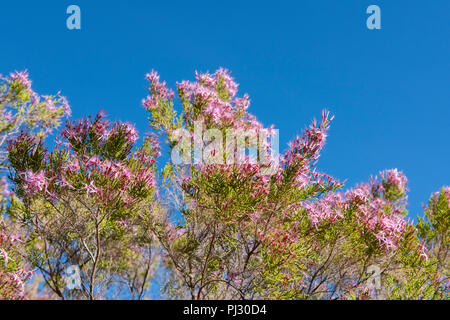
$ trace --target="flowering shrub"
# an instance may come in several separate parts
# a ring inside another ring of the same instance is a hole
[[[32,273],[24,268],[20,254],[20,249],[21,241],[8,227],[3,218],[0,217],[0,300],[18,300],[26,298],[24,286],[27,280],[28,280]],[[3,207],[5,202],[9,195],[5,179],[3,178],[0,182],[0,189],[1,193],[0,198],[1,212],[3,212]]]
[[[71,115],[71,110],[65,97],[60,96],[59,93],[53,96],[43,95],[42,96],[33,91],[32,83],[26,70],[21,72],[15,72],[5,77],[0,74],[0,148],[4,148],[7,141],[16,135],[22,130],[26,130],[41,137],[48,135],[51,131],[59,126],[62,118]],[[5,150],[0,150],[0,162],[1,168],[6,168],[5,161],[7,157]]]
[[[182,219],[177,224],[170,223],[171,219],[156,222],[154,230],[167,252],[166,261],[176,275],[169,287],[174,295],[192,299],[231,298],[318,299],[375,298],[394,296],[400,285],[398,281],[391,281],[394,275],[410,275],[412,270],[430,270],[429,255],[414,225],[406,218],[406,177],[396,169],[380,172],[381,179],[374,179],[346,192],[336,191],[343,185],[326,174],[317,172],[314,168],[325,142],[331,118],[324,110],[320,123],[316,121],[291,143],[286,151],[277,158],[271,159],[276,169],[270,176],[262,173],[263,164],[254,162],[248,157],[242,162],[191,163],[186,166],[168,163],[164,171],[169,185],[183,197],[172,198],[173,210],[181,213]],[[174,94],[153,70],[147,77],[150,81],[149,95],[142,103],[150,113],[150,125],[169,137],[169,147],[174,149],[178,141],[173,133],[180,129],[195,131],[194,122],[199,121],[207,128],[213,127],[223,132],[230,128],[237,130],[263,130],[263,126],[248,112],[249,96],[237,97],[237,84],[227,70],[220,69],[213,74],[196,74],[196,82],[184,81],[177,85],[182,112],[178,117],[174,107]],[[379,266],[382,277],[388,279],[389,287],[373,289],[367,269],[372,265]],[[429,286],[417,289],[434,293],[434,297],[443,297],[445,292],[439,281],[429,281]],[[223,157],[237,158],[237,148],[233,149]],[[183,144],[188,144],[196,138],[193,133]],[[220,143],[214,149],[225,148]]]
[[[20,300],[25,298],[25,283],[30,277],[32,273],[21,266],[21,258],[19,251],[20,242],[14,235],[9,233],[8,229],[3,221],[0,221],[0,300],[6,299],[13,300]]]
[[[152,265],[152,237],[146,230],[139,211],[151,204],[155,187],[154,163],[159,151],[158,146],[152,136],[146,137],[142,146],[133,150],[139,135],[133,125],[119,122],[109,123],[100,112],[93,120],[89,118],[69,122],[61,134],[61,138],[52,152],[47,152],[41,141],[24,132],[8,144],[9,160],[14,171],[11,177],[14,183],[16,196],[12,201],[10,210],[11,216],[24,222],[28,233],[27,245],[28,258],[34,266],[43,272],[47,284],[60,298],[66,298],[70,292],[65,291],[64,271],[73,264],[81,269],[81,287],[78,296],[92,299],[106,293],[100,291],[120,281],[133,281],[128,285],[133,294],[142,297]]]
[[[149,95],[141,102],[149,114],[149,122],[155,132],[146,136],[138,147],[138,134],[132,123],[108,122],[102,112],[95,117],[68,122],[59,135],[51,152],[47,151],[41,138],[53,125],[48,125],[36,135],[34,129],[15,135],[8,143],[9,177],[14,186],[7,212],[11,221],[22,224],[23,244],[19,249],[5,228],[1,229],[0,263],[10,271],[0,271],[0,280],[8,284],[0,287],[0,298],[22,297],[21,285],[29,276],[20,263],[17,249],[24,252],[26,260],[41,274],[47,288],[61,299],[95,299],[121,297],[142,298],[156,273],[164,270],[164,293],[174,298],[203,299],[449,299],[448,253],[450,206],[450,186],[434,194],[415,225],[407,216],[408,180],[398,169],[384,170],[368,181],[346,190],[338,180],[315,169],[333,117],[326,111],[289,144],[287,150],[280,154],[274,148],[275,128],[266,128],[248,110],[250,104],[249,95],[239,96],[237,84],[228,70],[220,69],[213,73],[195,73],[196,80],[177,83],[177,97],[154,70],[147,75]],[[31,95],[28,77],[23,73],[11,76],[10,87],[19,86],[24,97]],[[160,152],[158,141],[166,138],[170,158],[158,176],[156,162]],[[69,287],[67,269],[73,266],[80,268],[78,289]],[[57,110],[61,116],[67,109],[63,101],[58,110],[46,104],[45,110]],[[183,161],[175,161],[179,155],[183,154]]]

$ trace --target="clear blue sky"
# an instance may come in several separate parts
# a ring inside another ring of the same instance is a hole
[[[0,5],[0,74],[27,68],[31,74],[35,89],[41,93],[54,93],[61,89],[68,98],[76,118],[103,108],[114,118],[135,122],[142,133],[146,128],[146,113],[140,106],[140,100],[146,95],[144,74],[154,67],[171,86],[181,79],[192,79],[194,71],[213,71],[221,66],[231,69],[242,91],[250,94],[252,101],[250,111],[267,125],[274,124],[279,129],[282,148],[326,107],[336,116],[327,145],[319,162],[319,168],[341,179],[348,179],[347,187],[363,181],[380,170],[397,167],[405,172],[410,182],[410,211],[415,215],[432,192],[450,182],[449,160],[450,156],[450,0],[398,0],[394,1],[366,0],[237,1],[57,1],[2,1]],[[81,6],[82,28],[79,32],[66,29],[66,9],[71,3]],[[382,30],[366,29],[366,8],[373,3],[381,7]]]

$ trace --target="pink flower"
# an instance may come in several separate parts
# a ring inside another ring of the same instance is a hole
[[[342,214],[343,205],[343,201],[342,196],[338,193],[330,193],[323,199],[316,202],[312,202],[306,201],[302,203],[303,210],[304,208],[309,216],[313,225],[317,228],[321,223],[327,222],[332,223],[336,221],[344,218]]]
[[[345,196],[347,200],[349,200],[352,205],[352,203],[357,204],[364,204],[368,202],[369,201],[370,193],[370,185],[366,183],[364,183],[357,187],[346,192],[345,191]]]
[[[23,174],[24,188],[30,195],[34,195],[38,192],[43,192],[47,190],[48,182],[48,181],[43,170],[37,173],[30,171],[28,171]]]
[[[60,185],[63,187],[72,188],[74,187],[69,183],[71,182],[68,182],[64,176],[61,179]]]
[[[86,195],[89,196],[89,194],[94,194],[98,192],[98,188],[94,185],[94,181],[91,181],[89,185],[88,184],[84,184],[86,191]]]
[[[127,122],[122,125],[124,126],[127,138],[130,143],[134,143],[137,141],[138,137],[138,133],[134,125]]]
[[[50,96],[43,96],[43,97],[45,100],[45,102],[44,102],[47,108],[50,112],[55,112],[57,110],[57,106],[55,104],[53,100]]]
[[[66,98],[67,97],[61,97],[61,101],[60,101],[63,112],[66,117],[70,117],[72,113],[71,110],[71,108]]]
[[[153,70],[145,76],[150,82],[149,91],[150,95],[142,101],[143,106],[149,110],[159,107],[159,102],[166,102],[170,100],[174,97],[174,92],[166,87],[166,82],[160,82],[160,77],[156,71]]]
[[[202,112],[200,117],[204,117],[207,125],[216,127],[231,126],[237,129],[262,128],[262,126],[254,117],[246,113],[248,107],[250,102],[247,94],[242,98],[235,97],[237,93],[238,85],[231,76],[229,71],[221,68],[212,75],[208,73],[196,73],[197,82],[183,81],[177,85],[179,95],[183,102],[188,102],[190,107],[185,108],[186,117],[188,121],[192,121],[199,120],[199,115],[193,114],[192,109],[201,109]]]
[[[79,159],[72,159],[65,168],[67,170],[72,173],[74,173],[78,172],[80,168],[80,164],[78,160]]]
[[[12,80],[17,82],[27,89],[31,89],[32,82],[29,77],[28,71],[26,70],[21,72],[15,71],[15,72],[10,74],[11,81]]]
[[[401,190],[405,190],[405,188],[407,184],[407,179],[403,172],[399,171],[396,169],[392,169],[390,170],[386,170],[380,173],[381,176],[384,182],[395,187],[396,189]]]
[[[450,205],[450,186],[445,186],[443,189],[443,193],[447,199],[448,203],[449,201],[449,207]]]
[[[292,166],[296,165],[300,162],[305,165],[311,163],[313,166],[320,156],[320,152],[324,145],[327,135],[326,133],[329,127],[329,123],[333,118],[329,119],[329,112],[325,110],[322,114],[322,121],[318,126],[315,119],[312,124],[302,135],[297,137],[294,141],[290,142],[288,151],[285,153],[283,161],[288,166]]]
[[[7,252],[2,248],[0,248],[0,256],[4,261],[4,267],[6,270],[8,262],[8,261],[12,259],[9,257]]]

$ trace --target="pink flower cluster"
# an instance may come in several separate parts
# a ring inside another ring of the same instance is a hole
[[[246,113],[250,103],[247,93],[242,97],[236,97],[238,89],[238,85],[231,76],[228,70],[221,68],[213,74],[196,72],[196,82],[184,81],[177,83],[178,94],[183,104],[186,122],[192,122],[200,119],[201,116],[208,126],[217,127],[248,128],[260,128],[261,124],[257,121],[255,117]],[[160,82],[158,74],[154,70],[146,76],[150,82],[149,91],[149,96],[142,101],[143,106],[150,111],[160,109],[174,97],[173,91],[167,88],[165,82]]]
[[[71,109],[66,98],[60,95],[59,91],[55,96],[43,95],[42,96],[43,101],[41,103],[41,96],[32,90],[32,82],[26,69],[25,71],[19,72],[17,71],[10,74],[9,78],[2,78],[0,75],[0,79],[5,81],[10,87],[13,86],[17,91],[24,90],[29,94],[30,100],[32,106],[36,107],[42,104],[43,108],[42,109],[49,112],[54,118],[58,118],[62,116],[69,117],[71,114]],[[55,120],[50,118],[48,119],[35,119],[35,121],[42,122],[44,125],[51,122]],[[39,116],[36,114],[41,112],[38,107],[37,109],[33,110],[33,117]],[[48,124],[47,130],[50,131],[52,126]]]
[[[238,85],[231,76],[228,70],[221,68],[213,74],[196,72],[196,76],[197,82],[183,81],[177,84],[179,94],[182,101],[188,101],[193,108],[192,110],[187,109],[187,117],[193,121],[198,119],[194,113],[194,109],[199,109],[200,113],[206,118],[205,120],[213,126],[241,128],[260,128],[261,124],[257,121],[255,117],[245,112],[249,108],[250,100],[246,93],[242,98],[236,97]]]
[[[319,201],[305,201],[302,206],[308,213],[311,220],[312,225],[317,229],[319,225],[326,222],[329,223],[333,223],[344,218],[343,212],[344,208],[344,200],[342,194],[338,193],[329,193],[325,198]]]
[[[133,124],[129,123],[130,122],[126,122],[122,124],[120,123],[116,123],[117,128],[118,127],[121,127],[125,132],[128,141],[130,141],[131,143],[135,143],[138,140],[139,136],[138,132]]]
[[[314,119],[310,127],[304,131],[302,135],[297,137],[295,140],[289,143],[289,148],[284,155],[282,162],[286,164],[286,166],[297,166],[299,163],[305,169],[309,166],[313,166],[320,156],[320,152],[325,144],[328,128],[329,130],[329,123],[332,121],[333,117],[329,118],[330,116],[328,111],[324,110],[322,114],[322,120],[318,125],[316,120]],[[303,170],[299,170],[299,174]]]
[[[406,221],[404,217],[400,212],[400,209],[394,206],[385,199],[376,198],[369,202],[367,206],[364,207],[360,207],[356,219],[365,229],[371,231],[378,241],[380,245],[388,250],[393,250],[397,249],[397,243],[403,239],[403,235],[410,223],[407,219]]]
[[[139,197],[153,189],[156,183],[154,169],[155,158],[159,155],[157,141],[151,137],[147,138],[147,147],[132,151],[138,136],[136,129],[128,123],[115,122],[111,124],[103,118],[103,114],[99,114],[93,121],[87,118],[68,123],[61,136],[67,140],[61,148],[62,142],[57,143],[57,153],[61,152],[66,158],[65,162],[57,169],[53,168],[51,157],[45,159],[48,166],[36,173],[30,170],[20,173],[22,187],[27,196],[41,196],[53,202],[59,200],[62,195],[75,192],[93,197],[105,206],[117,204],[117,200],[124,205],[133,205]],[[9,150],[14,150],[16,145],[19,146],[24,143],[35,143],[24,135],[9,144]]]
[[[71,109],[66,97],[60,96],[60,92],[59,91],[56,95],[57,99],[55,101],[55,98],[51,96],[46,95],[42,96],[45,100],[44,103],[46,107],[46,109],[50,111],[52,113],[56,113],[60,110],[62,110],[65,117],[70,117],[71,115]],[[40,100],[39,96],[35,96],[36,101],[34,102],[38,103]]]
[[[450,202],[450,186],[445,186],[444,188],[444,192],[446,196],[447,200],[448,198],[449,204]]]
[[[88,181],[84,185],[87,194],[97,194],[102,201],[106,203],[119,193],[125,195],[125,202],[130,202],[128,191],[136,184],[142,184],[148,187],[154,187],[155,183],[155,178],[153,170],[150,166],[141,169],[137,172],[133,172],[128,166],[121,162],[115,162],[94,156],[81,163],[82,165],[83,171],[88,172],[87,177]],[[99,182],[95,181],[101,179],[106,179],[110,182],[106,185],[101,186]]]
[[[27,70],[20,72],[16,71],[12,73],[10,73],[10,78],[11,80],[16,82],[22,86],[27,89],[31,89],[32,82],[30,78]]]
[[[161,103],[165,103],[174,98],[174,94],[173,90],[167,88],[166,82],[160,82],[160,77],[156,71],[152,70],[149,74],[146,75],[147,80],[150,82],[150,86],[148,88],[150,95],[145,99],[143,99],[142,104],[146,109],[151,110],[156,108],[161,107]]]
[[[17,245],[20,243],[16,236],[9,233],[5,224],[0,219],[0,299],[20,300],[25,298],[24,286],[26,282],[31,276],[33,272],[28,271],[14,263],[16,267],[12,268],[11,260],[15,259],[18,255],[17,250]]]
[[[25,128],[30,131],[35,131],[40,134],[45,136],[60,124],[60,118],[71,116],[71,110],[66,98],[61,96],[59,92],[54,96],[40,95],[33,91],[32,87],[32,82],[27,71],[13,72],[7,77],[0,76],[0,100],[4,104],[0,113],[0,127],[1,135],[6,136]],[[6,141],[6,139],[1,140]]]
[[[47,191],[48,184],[48,180],[45,175],[45,173],[43,170],[37,173],[30,170],[24,173],[23,172],[24,190],[31,195],[35,195],[37,193],[41,192],[46,193]]]
[[[14,115],[11,110],[7,110],[6,108],[2,108],[0,111],[0,119],[2,127],[4,127],[8,125],[11,125],[15,123],[17,118],[17,115]]]
[[[446,198],[449,204],[449,208],[450,206],[450,186],[444,186],[441,192],[436,192],[433,194],[434,198],[438,198],[441,194]]]
[[[134,125],[128,122],[123,123],[118,120],[111,125],[108,121],[103,118],[105,115],[104,111],[100,111],[96,117],[92,122],[90,117],[85,118],[74,122],[68,123],[66,127],[62,132],[62,136],[67,139],[70,143],[71,141],[81,143],[86,139],[88,139],[90,134],[92,133],[99,139],[105,141],[112,136],[116,136],[122,131],[124,132],[128,143],[132,145],[138,140],[139,136],[137,131]]]
[[[324,223],[334,223],[345,218],[346,214],[351,211],[355,213],[355,220],[364,232],[369,232],[378,240],[380,247],[384,248],[389,251],[396,250],[398,246],[398,242],[402,240],[405,232],[409,230],[410,221],[405,219],[403,211],[402,202],[391,200],[385,198],[383,192],[379,193],[377,191],[382,189],[377,179],[372,179],[370,183],[364,183],[359,186],[344,193],[330,193],[324,198],[317,202],[306,201],[302,203],[302,207],[310,217],[312,225],[317,228]],[[381,172],[385,184],[391,184],[396,187],[404,187],[406,183],[406,178],[400,175],[398,171],[394,169]]]
[[[333,120],[328,111],[324,110],[322,114],[322,119],[319,125],[315,119],[308,129],[307,129],[293,141],[289,143],[289,147],[281,157],[280,164],[280,169],[277,175],[278,183],[287,183],[299,189],[302,189],[308,186],[314,185],[313,193],[320,192],[322,187],[331,188],[339,187],[341,183],[330,176],[325,174],[316,172],[314,168],[320,156],[320,152],[325,144],[329,123]]]
[[[382,178],[385,183],[394,187],[398,190],[400,190],[405,191],[406,189],[407,182],[408,182],[406,177],[403,173],[403,172],[399,171],[396,169],[392,169],[390,170],[386,170],[380,173],[380,174]]]

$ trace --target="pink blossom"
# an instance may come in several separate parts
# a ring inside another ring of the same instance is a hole
[[[32,82],[29,77],[28,71],[26,70],[21,72],[15,71],[14,73],[10,73],[10,79],[17,82],[27,89],[31,89]]]
[[[70,171],[68,172],[74,173],[78,172],[80,168],[80,164],[78,159],[71,159],[68,164],[64,167],[64,169]]]
[[[89,194],[94,194],[98,192],[98,188],[94,185],[94,181],[92,181],[88,184],[84,184],[86,191],[86,195],[89,196]]]
[[[364,204],[368,202],[369,201],[370,193],[371,189],[369,184],[365,183],[353,189],[348,190],[345,194],[346,199],[352,203],[359,204]]]
[[[397,188],[396,189],[400,190],[404,190],[407,184],[407,179],[405,175],[400,171],[396,169],[392,169],[390,170],[386,170],[380,173],[380,175],[385,182],[390,185],[392,185]]]
[[[450,186],[444,186],[441,191],[433,193],[434,198],[436,198],[437,199],[441,194],[446,198],[449,203],[449,207],[450,205]]]
[[[34,172],[29,170],[23,174],[24,188],[30,195],[34,195],[38,192],[43,192],[47,190],[48,182],[48,181],[43,170],[37,173]]]
[[[138,133],[134,125],[127,122],[123,124],[123,126],[125,130],[127,138],[129,142],[134,143],[138,140]]]
[[[68,102],[66,97],[61,97],[60,100],[61,106],[63,110],[63,112],[66,117],[70,117],[72,113],[71,108]]]
[[[8,232],[6,224],[0,219],[0,259],[4,261],[0,267],[0,300],[5,299],[24,299],[24,284],[31,276],[33,272],[28,271],[21,267],[19,261],[15,261],[15,264],[9,264],[9,263],[18,251],[16,244],[20,243],[15,236]],[[7,268],[11,270],[7,272],[1,270]]]
[[[48,110],[52,112],[54,112],[58,109],[57,108],[54,102],[50,96],[43,96],[45,99],[45,104]]]
[[[160,82],[160,77],[156,71],[152,70],[146,77],[150,82],[149,91],[150,95],[142,101],[143,106],[150,110],[159,107],[159,102],[166,102],[170,100],[174,97],[174,92],[166,87],[166,82]]]
[[[197,82],[183,81],[177,84],[179,95],[183,102],[189,102],[189,107],[185,108],[186,117],[188,121],[193,121],[197,120],[198,116],[192,113],[194,109],[201,109],[202,115],[205,119],[208,125],[218,127],[231,126],[236,129],[255,128],[262,128],[261,124],[257,122],[255,117],[246,113],[248,107],[250,102],[246,94],[241,98],[236,97],[238,85],[231,76],[229,71],[225,69],[219,69],[212,75],[208,73],[196,73]]]
[[[324,111],[322,115],[322,120],[318,126],[316,120],[313,121],[312,125],[293,141],[289,143],[289,150],[285,153],[283,161],[288,166],[296,165],[300,162],[304,165],[311,163],[314,164],[320,156],[320,152],[323,147],[324,146],[327,134],[326,133],[329,127],[329,123],[333,118],[329,119],[329,111]]]
[[[6,270],[8,263],[8,261],[12,259],[8,256],[8,254],[5,249],[1,248],[0,249],[0,256],[4,261],[4,267]]]
[[[330,193],[323,199],[316,202],[306,201],[302,203],[302,207],[306,210],[310,218],[312,223],[316,228],[322,223],[327,222],[332,223],[343,218],[342,210],[343,206],[342,200],[343,201],[341,194],[337,193]]]
[[[238,90],[238,84],[235,82],[233,77],[231,77],[231,73],[228,69],[221,68],[220,69],[216,71],[214,75],[215,83],[216,87],[219,83],[219,81],[222,81],[225,87],[225,89],[230,98],[233,98],[236,94]]]
[[[445,186],[444,188],[444,192],[448,201],[449,201],[449,206],[450,204],[450,186]]]

